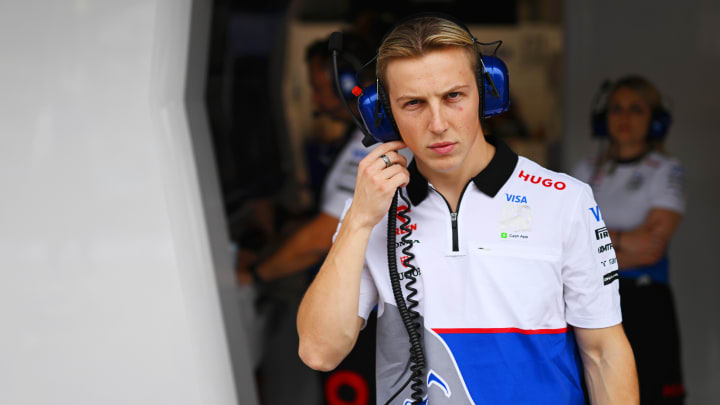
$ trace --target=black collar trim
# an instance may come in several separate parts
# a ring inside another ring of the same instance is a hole
[[[493,136],[488,135],[484,139],[496,148],[494,155],[488,165],[472,179],[479,190],[490,197],[494,197],[508,180],[514,171],[518,161],[518,155],[511,150],[505,143]],[[429,187],[427,179],[418,171],[415,159],[413,159],[408,167],[410,174],[410,181],[406,189],[412,203],[417,206],[427,197]]]

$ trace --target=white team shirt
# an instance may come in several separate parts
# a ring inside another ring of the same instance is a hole
[[[685,210],[684,177],[684,170],[679,162],[653,150],[642,157],[627,161],[607,161],[600,168],[596,167],[596,159],[589,158],[582,161],[574,168],[573,173],[578,178],[591,184],[607,225],[611,229],[621,231],[633,230],[644,223],[650,211],[655,208],[663,208],[683,214]],[[669,280],[669,263],[666,255],[657,262],[648,266],[636,268],[624,268],[620,274],[621,278],[636,279],[644,279],[648,277],[654,281],[667,284]]]
[[[582,161],[571,171],[575,177],[591,185],[598,203],[605,215],[604,219],[608,227],[622,231],[630,230],[638,227],[644,222],[650,210],[654,208],[668,209],[682,214],[685,210],[685,200],[683,187],[684,171],[679,162],[660,153],[653,151],[642,158],[628,162],[606,162],[598,171],[595,166],[595,159],[589,158]]]
[[[621,323],[615,256],[606,229],[588,186],[567,175],[550,171],[523,157],[519,157],[503,144],[488,136],[488,141],[496,145],[496,153],[489,165],[470,182],[461,197],[454,226],[448,203],[410,164],[411,182],[403,191],[413,202],[410,211],[414,258],[413,263],[417,268],[418,310],[423,328],[427,366],[425,370],[429,402],[459,403],[583,403],[580,362],[569,325],[586,328],[603,328]],[[377,367],[378,402],[383,403],[407,379],[408,339],[392,294],[387,265],[387,219],[383,219],[371,232],[361,279],[359,315],[366,319],[374,306],[378,306]],[[396,250],[399,272],[406,270],[402,250],[405,246],[398,235]],[[411,394],[407,387],[394,403],[402,404]],[[401,272],[404,295],[408,292]]]

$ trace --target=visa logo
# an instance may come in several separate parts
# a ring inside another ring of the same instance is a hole
[[[598,223],[602,218],[602,216],[599,209],[599,206],[597,206],[593,208],[589,208],[589,209]]]
[[[509,202],[519,203],[523,203],[527,204],[527,200],[526,196],[517,195],[505,193],[506,195],[506,200]]]

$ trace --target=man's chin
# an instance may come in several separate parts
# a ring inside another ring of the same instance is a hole
[[[418,167],[427,171],[440,174],[448,174],[454,172],[459,167],[459,163],[456,160],[456,158],[447,157],[443,159],[438,159],[422,160]]]

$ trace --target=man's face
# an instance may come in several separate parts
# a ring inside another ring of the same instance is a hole
[[[466,168],[473,163],[467,159],[478,136],[482,134],[478,115],[479,99],[475,76],[472,69],[468,54],[461,48],[447,48],[434,51],[417,58],[401,58],[390,61],[386,70],[386,78],[392,111],[403,140],[415,155],[419,169],[427,175],[431,172],[448,173],[461,167]]]
[[[318,58],[312,58],[309,63],[309,76],[312,92],[312,99],[315,109],[321,113],[327,114],[334,119],[345,120],[349,118],[344,108],[333,87],[334,86],[333,79],[330,73],[327,69],[327,65]]]

